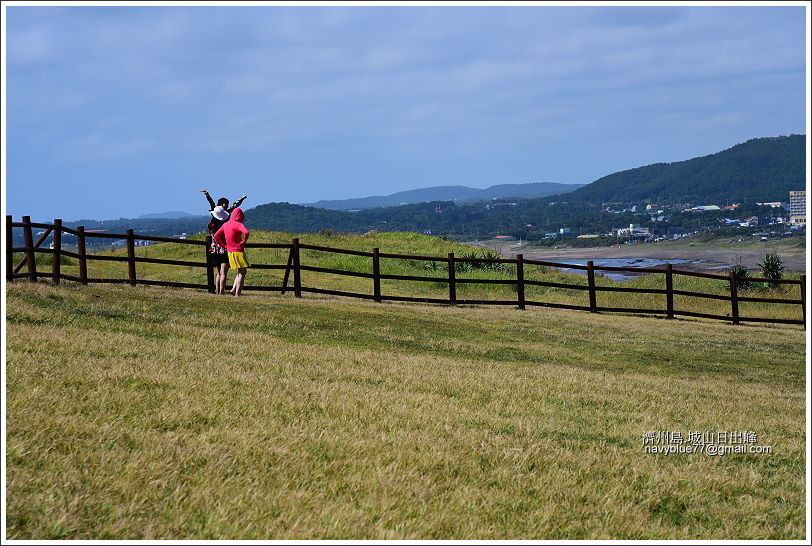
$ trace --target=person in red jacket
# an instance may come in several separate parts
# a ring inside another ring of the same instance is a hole
[[[228,254],[229,264],[232,269],[237,269],[237,275],[231,293],[235,296],[240,296],[247,270],[250,265],[245,255],[244,249],[250,233],[248,229],[242,223],[246,217],[240,208],[235,208],[232,212],[229,220],[223,224],[221,228],[213,235],[213,239],[220,245],[226,248]]]

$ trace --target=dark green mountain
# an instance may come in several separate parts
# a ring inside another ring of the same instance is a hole
[[[806,135],[791,135],[778,137],[753,139],[715,154],[673,163],[659,163],[610,174],[566,195],[567,200],[595,203],[622,202],[686,203],[723,205],[729,203],[751,201],[788,201],[788,191],[804,189],[806,176],[805,159]]]
[[[399,192],[385,196],[375,196],[337,200],[323,200],[305,205],[327,209],[338,210],[356,210],[380,207],[386,207],[434,201],[450,201],[467,202],[506,197],[541,197],[558,193],[568,192],[583,186],[583,184],[564,184],[548,182],[535,183],[494,185],[484,189],[478,189],[459,185],[430,187]]]

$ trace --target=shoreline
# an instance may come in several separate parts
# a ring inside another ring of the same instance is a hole
[[[757,269],[763,258],[766,250],[739,249],[724,250],[698,247],[689,249],[672,249],[643,245],[625,245],[621,247],[598,247],[557,249],[491,242],[482,242],[477,244],[499,251],[506,257],[512,257],[521,252],[525,258],[551,261],[580,259],[627,258],[647,258],[661,260],[689,260],[678,267],[693,271],[701,271],[710,270],[718,273],[720,268],[740,263],[752,270]],[[806,252],[789,252],[778,250],[787,272],[806,272]]]

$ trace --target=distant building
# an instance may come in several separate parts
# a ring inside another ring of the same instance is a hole
[[[716,211],[721,210],[719,206],[717,205],[704,205],[702,206],[696,206],[691,209],[691,210],[700,211]]]
[[[805,226],[806,222],[806,204],[805,191],[790,191],[790,224],[794,226]]]
[[[636,224],[629,224],[629,228],[621,228],[617,230],[617,236],[620,237],[642,238],[646,238],[651,235],[649,229],[641,227]]]
[[[774,208],[778,208],[782,206],[784,204],[781,202],[757,202],[756,204],[760,206],[769,206]]]

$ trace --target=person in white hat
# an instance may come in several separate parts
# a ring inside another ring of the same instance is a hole
[[[212,211],[216,206],[220,206],[230,214],[235,208],[239,207],[242,203],[247,197],[247,195],[243,195],[238,199],[229,207],[229,200],[223,197],[219,198],[216,204],[206,189],[199,190],[204,194],[210,206],[210,211]]]

